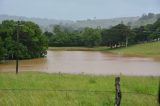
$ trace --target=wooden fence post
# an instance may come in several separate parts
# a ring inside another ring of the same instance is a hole
[[[159,80],[159,84],[158,95],[158,102],[160,105],[160,78]]]
[[[115,106],[120,106],[121,99],[121,95],[120,84],[120,77],[116,77],[115,80],[115,87],[116,91],[115,98]]]

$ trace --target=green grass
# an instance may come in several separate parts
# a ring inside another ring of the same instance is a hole
[[[131,46],[130,46],[127,48],[120,48],[109,50],[110,52],[115,53],[126,55],[137,56],[144,56],[155,57],[159,57],[160,59],[160,42],[154,42],[150,43],[139,44]]]
[[[114,84],[114,76],[102,76],[84,75],[59,74],[61,73],[54,74],[50,74],[37,72],[23,72],[16,75],[15,74],[10,72],[6,73],[0,73],[0,106],[113,106],[114,104],[114,99],[115,95],[114,92],[85,92],[88,91],[115,91]],[[123,106],[158,106],[157,100],[158,88],[158,77],[147,77],[121,76],[122,103],[120,104]],[[80,90],[79,92],[75,91],[51,91],[54,90]],[[22,89],[20,90],[1,90],[3,89]],[[125,92],[136,92],[134,93],[123,93]],[[152,95],[147,95],[147,94],[151,94]]]
[[[106,50],[109,48],[107,47],[49,47],[48,50],[62,51],[101,51]]]

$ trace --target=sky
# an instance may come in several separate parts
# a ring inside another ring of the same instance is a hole
[[[160,13],[160,0],[0,0],[0,14],[14,15],[19,16],[33,17],[42,18],[54,19],[63,20],[77,20],[92,19],[96,18],[97,19],[105,19],[121,17],[141,16],[142,14],[151,12],[154,13]]]

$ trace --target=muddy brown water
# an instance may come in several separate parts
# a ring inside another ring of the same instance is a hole
[[[26,60],[21,60],[20,62],[19,71],[38,71],[52,73],[62,73],[85,74],[107,75],[117,75],[121,74],[126,75],[130,75],[149,76],[160,76],[160,61],[155,61],[155,60],[151,58],[131,57],[125,57],[120,55],[110,54],[104,52],[90,51],[48,51],[47,57],[45,58],[34,59]],[[5,64],[0,64],[0,71],[15,71],[15,61],[9,61]]]

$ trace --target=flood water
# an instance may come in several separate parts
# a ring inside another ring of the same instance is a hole
[[[34,59],[28,60],[21,60],[20,62],[19,71],[38,71],[52,73],[57,73],[61,72],[62,73],[85,74],[107,75],[117,75],[121,74],[126,75],[131,75],[150,76],[160,76],[160,61],[155,61],[154,59],[150,58],[130,57],[126,57],[118,55],[105,53],[106,52],[82,51],[48,51],[47,57],[45,58]],[[0,71],[15,71],[15,61],[9,61],[5,64],[0,64]]]

